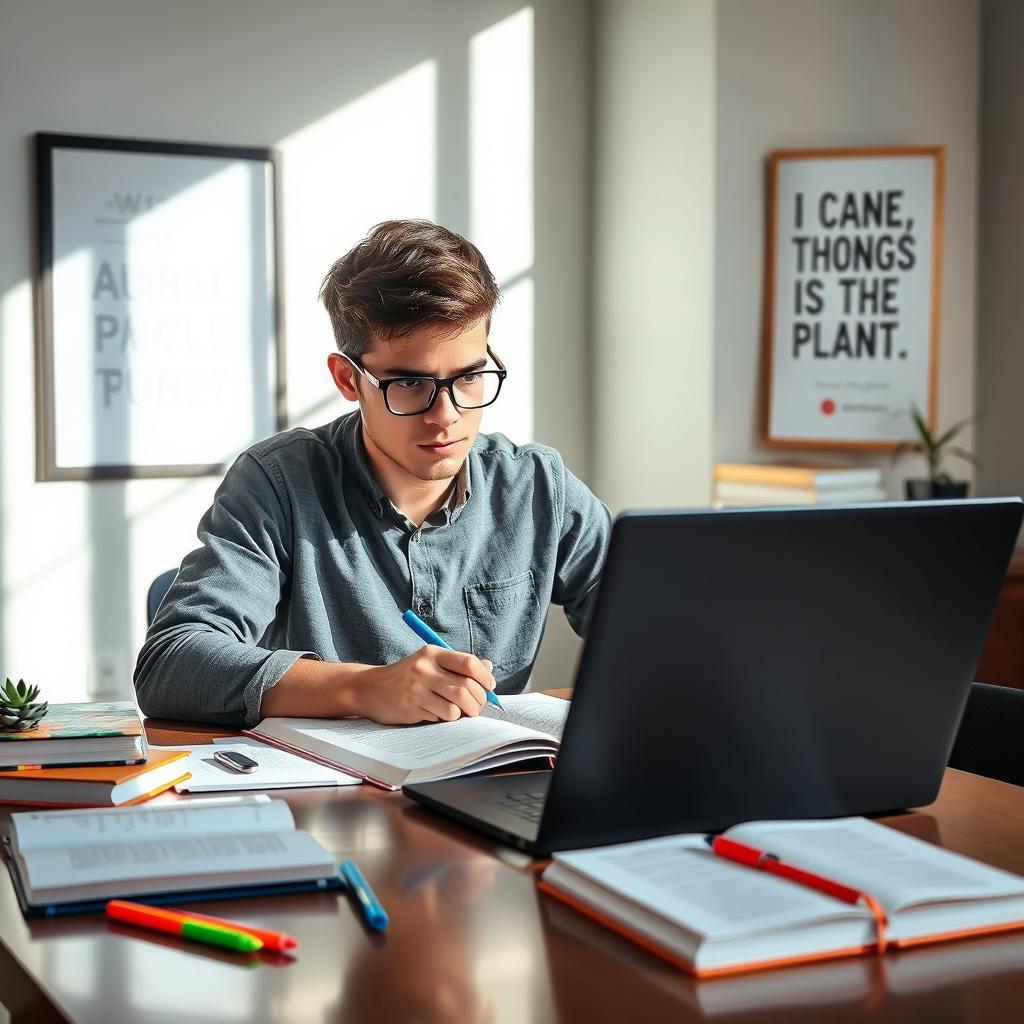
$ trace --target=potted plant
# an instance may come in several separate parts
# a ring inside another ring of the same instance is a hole
[[[956,481],[941,465],[947,455],[954,456],[977,466],[979,462],[972,453],[953,443],[957,436],[974,418],[969,418],[955,424],[940,435],[933,433],[921,412],[914,405],[910,413],[917,435],[916,440],[902,443],[894,450],[893,457],[908,452],[915,452],[925,457],[928,467],[928,479],[909,479],[905,481],[906,499],[911,500],[922,500],[967,497],[969,485],[967,481]]]

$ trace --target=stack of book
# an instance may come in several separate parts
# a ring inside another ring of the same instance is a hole
[[[886,497],[882,484],[882,476],[880,467],[853,467],[816,465],[757,463],[750,464],[730,463],[716,463],[714,470],[714,485],[713,504],[715,508],[749,506],[782,505],[812,505],[826,503],[840,503],[884,501]]]
[[[0,803],[41,804],[67,806],[107,806],[143,801],[189,777],[184,763],[189,751],[162,751],[149,758],[142,723],[133,701],[53,704],[35,728],[20,732],[0,732]]]

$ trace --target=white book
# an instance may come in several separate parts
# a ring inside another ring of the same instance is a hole
[[[760,504],[804,505],[874,501],[886,501],[885,491],[877,486],[836,487],[822,490],[812,488],[780,487],[761,484],[724,481],[715,484],[714,498],[724,506]]]
[[[714,465],[714,478],[716,482],[736,482],[821,490],[859,486],[881,486],[882,472],[879,466],[839,466],[833,465],[761,463],[740,464],[719,462]]]
[[[306,831],[297,830],[288,804],[256,795],[116,808],[18,813],[11,815],[11,828],[5,850],[25,911],[82,902],[176,892],[330,881],[335,888],[336,858]]]
[[[874,912],[863,903],[851,904],[776,875],[741,865],[713,853],[702,835],[684,835],[559,854],[542,875],[543,889],[602,921],[684,969],[702,975],[776,965],[780,963],[876,951],[879,934]],[[886,913],[889,945],[908,946],[977,933],[1024,927],[1024,879],[861,818],[820,821],[747,823],[727,830],[724,836],[778,857],[781,861],[871,895]]]
[[[398,789],[404,784],[442,779],[491,769],[538,757],[555,757],[569,707],[568,701],[537,693],[501,696],[503,711],[487,704],[478,717],[463,717],[455,721],[403,726],[385,726],[360,718],[333,720],[305,718],[266,718],[247,734],[388,789]]]

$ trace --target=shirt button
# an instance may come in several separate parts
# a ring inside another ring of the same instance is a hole
[[[429,615],[431,611],[431,606],[429,601],[420,599],[417,603],[417,611],[420,616]]]

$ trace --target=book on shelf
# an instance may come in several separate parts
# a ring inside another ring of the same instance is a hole
[[[138,764],[146,759],[146,745],[142,722],[133,701],[52,704],[37,726],[23,732],[0,732],[0,769],[107,764]]]
[[[119,806],[143,802],[175,785],[184,783],[189,777],[187,750],[157,751],[151,749],[147,761],[137,765],[110,765],[75,767],[57,767],[0,771],[0,803],[8,803],[73,807]]]
[[[336,720],[285,718],[266,718],[246,734],[387,789],[396,790],[406,784],[455,777],[541,757],[553,757],[557,754],[569,702],[540,693],[501,696],[503,711],[486,705],[478,717],[463,717],[455,721],[401,726],[387,726],[357,718]]]
[[[260,794],[163,803],[134,807],[13,813],[4,849],[8,868],[23,911],[28,917],[99,910],[109,898],[145,897],[146,902],[161,903],[340,888],[334,855],[305,831],[297,830],[288,804]]]
[[[882,470],[876,466],[846,466],[831,464],[793,463],[735,463],[717,462],[714,467],[714,479],[716,483],[731,482],[822,491],[834,488],[869,487],[882,487]]]
[[[884,490],[877,486],[856,485],[851,487],[819,489],[774,486],[741,482],[723,481],[715,484],[714,501],[723,507],[773,504],[786,505],[809,505],[827,503],[844,503],[883,501],[887,499]]]
[[[727,830],[724,836],[772,854],[783,862],[869,894],[886,917],[883,927],[868,904],[852,904],[781,877],[727,860],[712,852],[703,835],[680,835],[556,855],[539,882],[541,889],[688,972],[708,976],[844,956],[851,956],[1024,927],[1024,879],[862,818],[817,821],[750,822]]]

